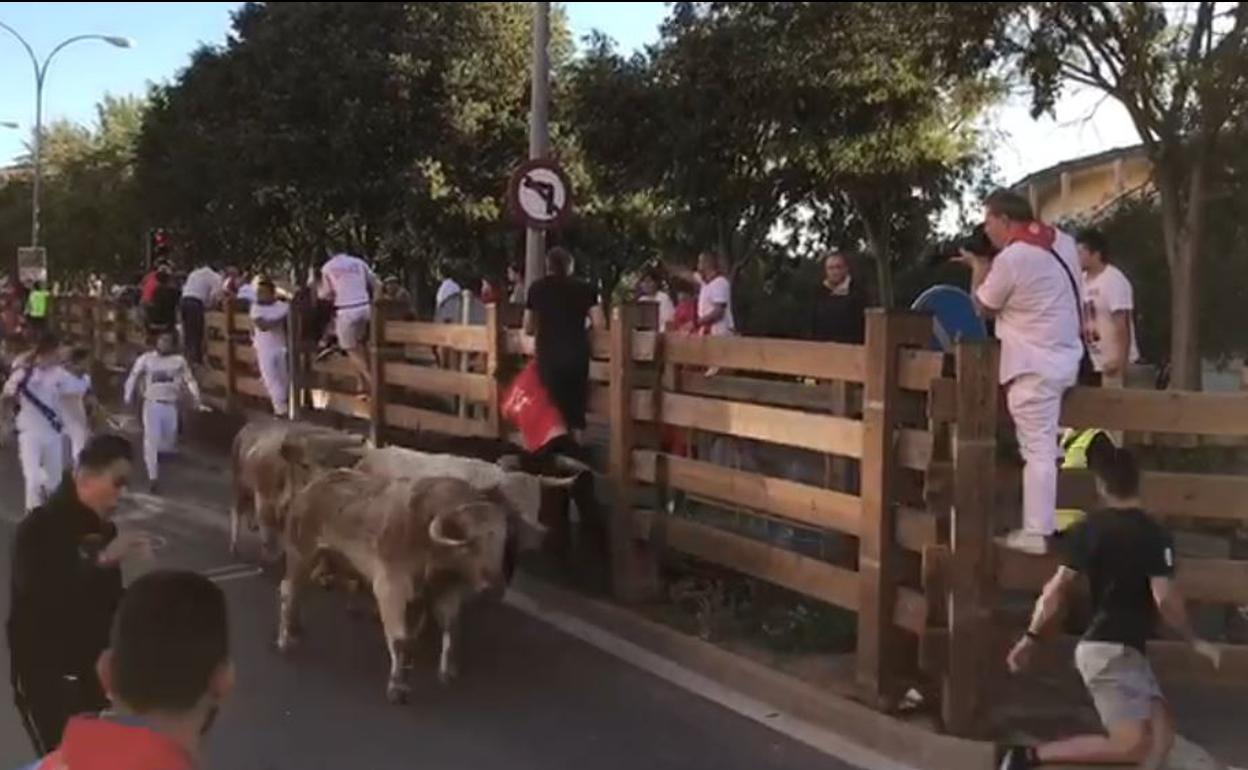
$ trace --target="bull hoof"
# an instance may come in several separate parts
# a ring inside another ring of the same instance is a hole
[[[456,668],[452,667],[447,667],[449,668],[440,669],[438,673],[438,681],[444,686],[450,686],[458,677],[458,672]]]
[[[396,705],[402,705],[408,702],[410,694],[410,686],[405,683],[400,683],[392,682],[387,684],[386,697],[389,702]]]

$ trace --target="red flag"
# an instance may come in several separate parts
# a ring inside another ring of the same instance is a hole
[[[535,452],[552,440],[567,433],[563,418],[541,382],[535,362],[530,361],[512,383],[505,394],[500,409],[501,415],[519,428],[527,451]]]

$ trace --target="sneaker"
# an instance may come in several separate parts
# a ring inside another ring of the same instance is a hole
[[[159,484],[157,480],[152,480],[149,484],[149,490],[150,494],[155,495],[159,494]]]
[[[999,770],[1031,770],[1039,766],[1034,749],[1030,747],[1018,746],[1011,746],[1005,748],[1001,761],[998,766]]]
[[[1008,549],[1036,556],[1045,556],[1048,552],[1048,544],[1046,536],[1039,533],[1022,530],[1016,530],[998,541],[1002,545]]]

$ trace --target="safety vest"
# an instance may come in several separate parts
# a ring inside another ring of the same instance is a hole
[[[45,290],[32,290],[28,296],[27,309],[27,315],[32,318],[45,318],[47,315],[48,307],[49,293]]]
[[[1061,470],[1081,470],[1087,468],[1087,450],[1094,438],[1104,431],[1090,428],[1079,431],[1068,429],[1062,435],[1061,444],[1063,455]],[[1057,509],[1056,514],[1057,529],[1061,532],[1080,520],[1086,515],[1084,511],[1077,509]]]

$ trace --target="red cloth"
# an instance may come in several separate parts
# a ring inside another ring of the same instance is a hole
[[[1021,242],[1047,250],[1051,249],[1056,239],[1056,229],[1039,222],[1033,222],[1017,225],[1012,228],[1009,235],[1009,243]]]
[[[676,305],[672,319],[668,322],[668,328],[664,331],[692,333],[695,329],[697,320],[697,302],[691,298],[681,301]]]
[[[154,270],[144,276],[140,285],[140,302],[143,304],[149,304],[154,300],[156,290],[158,286],[158,272]]]
[[[49,755],[38,766],[39,770],[58,770],[65,767],[74,770],[192,770],[193,764],[186,752],[166,737],[145,727],[125,724],[108,718],[74,717],[67,725],[60,748]]]
[[[552,440],[568,432],[562,416],[541,382],[535,361],[530,361],[512,383],[505,394],[500,409],[501,415],[519,428],[527,451],[536,452]]]

